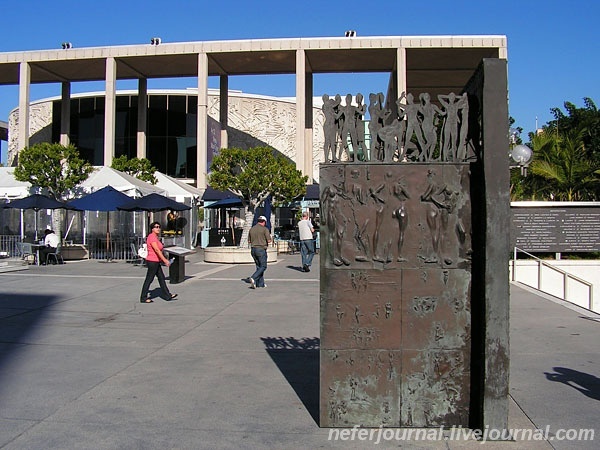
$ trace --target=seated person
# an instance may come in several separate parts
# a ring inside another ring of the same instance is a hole
[[[58,236],[54,232],[54,231],[50,229],[46,229],[44,233],[45,233],[45,237],[44,242],[45,247],[40,248],[39,253],[40,260],[40,264],[45,264],[47,261],[47,255],[50,253],[55,253],[60,241]]]

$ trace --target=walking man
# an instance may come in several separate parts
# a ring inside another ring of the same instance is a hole
[[[302,214],[302,220],[298,222],[300,245],[300,249],[302,261],[302,272],[310,272],[310,268],[315,251],[313,235],[314,231],[314,227],[309,217],[309,213],[305,210]]]
[[[248,239],[251,245],[251,253],[257,269],[249,279],[252,289],[259,287],[265,288],[267,286],[264,282],[264,274],[267,268],[267,248],[272,239],[268,229],[266,227],[266,217],[261,215],[258,219],[257,224],[250,229]]]

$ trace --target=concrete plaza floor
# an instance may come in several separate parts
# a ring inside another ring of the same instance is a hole
[[[319,353],[319,271],[300,272],[300,255],[280,255],[277,263],[270,264],[266,276],[267,288],[253,290],[241,280],[252,272],[252,266],[206,264],[201,251],[188,257],[185,282],[169,286],[180,297],[168,303],[155,296],[153,304],[140,304],[138,298],[146,269],[124,262],[81,261],[0,274],[0,449],[303,449],[330,448],[543,449],[590,449],[599,447],[600,435],[593,441],[558,440],[558,429],[592,429],[600,422],[600,317],[516,285],[511,286],[511,388],[509,427],[522,429],[549,428],[548,441],[479,442],[475,440],[395,441],[328,440],[330,430],[318,427]],[[158,293],[156,281],[152,286],[154,295]]]

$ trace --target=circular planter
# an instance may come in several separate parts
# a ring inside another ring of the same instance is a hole
[[[230,246],[224,247],[206,247],[204,250],[204,261],[210,263],[233,264],[255,263],[254,262],[249,248],[242,248]],[[268,262],[277,262],[277,253],[275,249],[267,250]]]

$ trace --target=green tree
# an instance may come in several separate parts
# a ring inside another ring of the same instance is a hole
[[[527,145],[535,151],[527,178],[520,177],[515,172],[511,173],[511,198],[533,200],[571,200],[575,201],[596,200],[600,197],[600,113],[592,99],[585,97],[584,107],[580,108],[570,102],[564,102],[565,113],[559,108],[551,108],[554,119],[543,126],[541,130],[529,134],[530,141]]]
[[[113,159],[111,166],[111,168],[124,172],[139,179],[150,183],[154,185],[158,181],[154,174],[157,170],[147,158],[136,158],[129,159],[124,155]]]
[[[43,189],[47,189],[49,195],[58,200],[62,200],[64,195],[80,183],[86,180],[95,168],[80,157],[78,150],[73,145],[65,146],[58,143],[39,143],[21,150],[18,155],[18,163],[14,171],[15,180],[29,182],[32,186]],[[62,237],[63,226],[64,210],[54,210],[52,215],[53,229]]]
[[[62,199],[66,192],[73,188],[86,179],[94,169],[90,164],[81,158],[77,149],[73,145],[66,146],[56,143],[40,143],[23,149],[18,155],[18,164],[14,171],[15,180],[29,182],[32,186],[47,189],[49,195],[58,200]]]
[[[564,104],[566,114],[559,108],[552,108],[551,111],[555,119],[549,122],[544,126],[544,130],[552,132],[558,136],[568,133],[575,132],[580,133],[580,138],[582,141],[586,155],[591,159],[596,161],[600,160],[600,112],[592,99],[588,97],[583,97],[584,107],[580,108],[567,100]]]
[[[593,200],[600,181],[600,165],[592,160],[586,153],[582,132],[573,130],[559,137],[545,131],[534,137],[532,141],[535,153],[535,158],[529,167],[533,176],[532,183],[535,187],[535,191],[545,200],[571,201],[578,201]]]
[[[306,184],[308,177],[302,175],[292,162],[269,147],[255,147],[249,149],[231,148],[221,149],[219,155],[213,158],[209,178],[209,183],[213,188],[224,191],[228,190],[241,199],[245,212],[245,222],[240,243],[240,248],[247,245],[248,232],[251,227],[256,210],[268,197],[272,196],[273,202],[288,202],[306,192]]]

